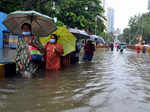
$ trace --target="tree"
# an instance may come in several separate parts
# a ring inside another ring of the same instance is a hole
[[[47,15],[53,18],[56,17],[58,21],[59,21],[65,24],[66,26],[74,28],[83,29],[92,34],[94,34],[95,32],[95,27],[97,30],[96,29],[96,34],[100,34],[104,31],[105,27],[103,19],[104,19],[103,15],[104,11],[101,5],[101,0],[1,0],[0,3],[1,8],[4,12],[9,13],[18,10],[34,10]],[[98,15],[99,19],[95,19]]]
[[[59,6],[56,8],[59,9],[55,12],[57,12],[55,16],[61,21],[65,23],[65,25],[69,26],[69,27],[81,29],[87,29],[85,30],[91,33],[94,33],[96,25],[97,24],[97,28],[97,32],[103,32],[103,31],[105,27],[104,22],[102,21],[103,17],[104,19],[103,14],[104,11],[100,4],[100,1],[98,0],[63,0]],[[96,16],[98,16],[102,18],[102,19],[98,19],[97,23],[96,22],[95,19]]]
[[[122,37],[122,40],[126,40],[127,43],[131,42],[129,43],[133,44],[137,43],[137,36],[142,35],[144,41],[148,42],[149,40],[150,42],[150,31],[149,33],[150,25],[150,12],[140,15],[137,15],[133,17],[130,18],[129,23],[129,28],[124,29]]]
[[[107,41],[108,42],[113,41],[115,36],[114,35],[111,31],[110,33],[106,33],[104,38],[106,42]]]
[[[23,5],[21,1],[19,0],[0,0],[0,11],[2,11],[6,13],[8,13],[18,10],[23,10]]]

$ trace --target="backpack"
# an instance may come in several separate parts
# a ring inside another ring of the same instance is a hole
[[[36,48],[30,45],[28,46],[29,48],[29,57],[30,61],[37,62],[41,62],[43,57],[39,50]]]
[[[34,45],[30,44],[32,45],[28,45],[28,49],[29,57],[30,61],[35,62],[41,62],[43,59],[43,57],[41,53],[38,48],[37,49]],[[32,42],[34,37],[31,37],[31,42]]]

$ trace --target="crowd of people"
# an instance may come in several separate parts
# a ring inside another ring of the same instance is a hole
[[[58,38],[57,35],[53,34],[50,37],[50,39],[45,46],[44,45],[43,47],[38,38],[33,35],[32,34],[32,28],[30,24],[26,23],[24,23],[21,27],[22,33],[19,37],[18,39],[18,43],[16,51],[17,51],[16,59],[16,65],[17,73],[21,75],[19,76],[26,77],[30,77],[39,72],[41,71],[39,70],[45,69],[47,71],[56,71],[61,69],[61,56],[64,52],[62,45],[57,42]],[[85,60],[91,61],[93,57],[95,51],[95,47],[94,43],[93,45],[91,40],[88,40],[84,47],[84,50],[83,61],[87,61]],[[80,52],[82,47],[78,40],[77,39],[76,46],[76,51],[72,52],[70,58],[71,56],[71,63],[73,64],[79,61],[79,54]],[[44,68],[43,67],[44,65]]]
[[[109,46],[111,51],[114,51],[114,47],[116,47],[117,52],[120,51],[120,53],[124,53],[123,52],[126,47],[126,45],[125,44],[121,44],[117,43],[115,44],[112,42],[110,42]]]
[[[150,48],[148,44],[147,46],[139,44],[138,46],[133,46],[133,49],[136,49],[136,53],[138,54],[142,53],[143,54],[149,53],[150,55]],[[115,46],[116,47],[116,51],[122,53],[123,53],[124,49],[128,48],[127,47],[125,44],[121,44],[117,43],[115,44],[112,42],[110,42],[109,45],[110,50],[113,51],[114,51]]]
[[[150,48],[148,48],[145,46],[139,47],[141,46],[137,46],[136,49],[136,53],[139,54],[142,52],[144,54],[146,54],[147,51],[150,55]]]
[[[36,37],[30,32],[32,32],[32,28],[30,24],[26,23],[24,23],[21,27],[22,33],[23,34],[19,35],[17,49],[16,48],[17,54],[15,59],[16,61],[16,69],[18,74],[23,77],[30,77],[38,73],[43,70],[50,71],[57,71],[61,69],[63,64],[62,63],[62,56],[64,52],[63,46],[59,43],[58,42],[58,38],[56,34],[51,34],[51,36],[49,38],[49,42],[46,43],[43,47],[39,40],[40,39]],[[96,49],[94,44],[93,44],[92,40],[89,39],[83,44],[80,39],[77,39],[76,42],[76,49],[74,52],[70,53],[70,59],[69,63],[72,64],[79,62],[79,55],[82,48],[83,46],[83,51],[84,51],[82,59],[82,61],[92,61],[94,54]],[[114,51],[114,47],[116,47],[117,52],[123,53],[123,52],[126,47],[126,45],[124,44],[115,44],[112,42],[110,42],[109,46],[111,51]],[[142,51],[145,55],[146,51],[146,47],[143,47]],[[140,47],[137,47],[137,53],[140,53],[141,49]]]

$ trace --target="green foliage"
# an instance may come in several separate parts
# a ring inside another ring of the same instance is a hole
[[[102,16],[104,11],[100,4],[100,0],[63,0],[59,6],[60,7],[56,7],[59,9],[59,13],[55,16],[59,18],[57,19],[63,21],[65,24],[66,25],[73,28],[77,27],[79,29],[86,29],[86,31],[93,33],[95,33],[95,28],[97,23],[97,33],[99,32],[103,32],[104,28],[105,30],[104,22],[100,19],[99,21],[99,18],[96,24],[95,19],[96,16],[101,16],[99,17],[105,18]]]
[[[142,35],[144,41],[146,42],[150,41],[150,30],[149,32],[150,26],[150,12],[149,12],[147,13],[146,13],[142,15],[135,16],[130,18],[129,23],[129,28],[124,29],[123,34],[121,40],[125,41],[125,42],[133,44],[137,43],[137,39],[136,41],[137,36]]]
[[[113,33],[112,32],[110,33],[106,33],[104,37],[104,40],[107,42],[109,42],[115,39],[113,38],[115,37]]]
[[[105,19],[103,16],[104,11],[101,5],[101,0],[0,0],[0,6],[2,6],[1,8],[4,12],[9,13],[13,11],[20,10],[35,10],[44,14],[48,15],[53,18],[56,17],[58,21],[57,25],[61,25],[60,22],[60,21],[66,25],[66,26],[74,28],[83,29],[89,32],[90,33],[94,33],[95,35],[95,27],[96,29],[96,34],[100,34],[101,33],[104,31],[105,27],[103,19]],[[99,16],[100,18],[95,21],[96,16]]]
[[[19,0],[0,0],[0,11],[2,11],[6,13],[8,13],[18,10],[23,10],[23,5],[21,1]]]
[[[64,26],[64,23],[60,21],[57,21],[56,24],[56,26]]]

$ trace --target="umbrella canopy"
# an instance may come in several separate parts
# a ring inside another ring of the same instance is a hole
[[[42,14],[35,11],[16,11],[11,13],[7,16],[7,17],[3,23],[5,24],[10,31],[16,34],[21,34],[21,25],[25,23],[28,23],[32,25],[32,32],[34,35],[41,36],[46,36],[55,31],[56,30],[56,26],[53,21],[51,17]]]
[[[104,45],[105,42],[103,38],[99,36],[95,35],[90,35],[90,38],[94,41],[99,43],[103,43]]]
[[[144,46],[150,48],[150,45],[145,44]]]
[[[69,28],[69,31],[77,37],[77,38],[86,39],[90,38],[90,37],[86,31],[77,29]]]
[[[63,57],[64,56],[65,56],[70,53],[76,50],[76,40],[75,36],[71,33],[69,31],[66,27],[58,27],[58,29],[52,34],[56,34],[58,37],[58,43],[62,44],[64,51]],[[45,37],[40,38],[41,43],[44,45],[48,42],[49,42],[50,38],[50,36],[47,37],[43,38]]]

